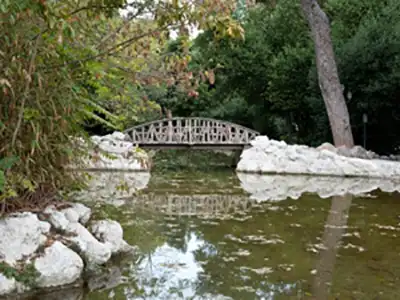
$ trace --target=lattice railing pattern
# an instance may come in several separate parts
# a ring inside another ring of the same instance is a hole
[[[152,211],[158,211],[170,215],[203,215],[226,214],[231,214],[238,211],[243,212],[249,210],[257,201],[249,199],[242,195],[225,195],[221,194],[207,195],[202,194],[184,195],[174,195],[168,194],[164,195],[154,194],[141,194],[134,198],[134,203],[144,209],[148,209]]]
[[[227,144],[246,145],[260,133],[250,129],[233,123],[211,119],[203,118],[173,118],[155,121],[136,126],[124,131],[130,136],[130,141],[136,144],[187,144],[191,145],[196,144]]]

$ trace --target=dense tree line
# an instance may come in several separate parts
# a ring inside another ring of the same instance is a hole
[[[194,69],[207,69],[213,72],[215,79],[211,82],[201,84],[198,89],[198,96],[185,94],[173,87],[160,91],[148,92],[160,103],[172,110],[173,115],[186,116],[205,116],[228,120],[256,129],[272,138],[283,139],[289,142],[303,143],[316,146],[326,141],[332,142],[332,135],[318,80],[313,41],[310,37],[310,31],[299,1],[279,0],[275,5],[258,3],[256,9],[250,8],[244,22],[245,38],[242,42],[226,39],[216,42],[212,39],[213,34],[209,31],[202,34],[194,41],[191,49],[193,58],[190,66]],[[367,132],[367,147],[380,153],[395,152],[400,145],[400,108],[399,104],[400,80],[400,2],[391,0],[386,1],[366,0],[321,1],[322,8],[330,21],[332,39],[344,95],[350,116],[352,130],[356,144],[363,144],[363,113],[368,115]]]

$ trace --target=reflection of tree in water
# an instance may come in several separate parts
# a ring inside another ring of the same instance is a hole
[[[346,195],[344,196],[336,196],[332,197],[332,202],[331,207],[325,226],[325,230],[322,239],[322,243],[324,247],[321,253],[317,264],[316,271],[317,273],[314,282],[313,289],[313,293],[316,300],[321,300],[328,299],[332,282],[337,253],[337,247],[341,239],[346,227],[349,214],[349,210],[352,202],[352,195]]]
[[[125,230],[125,235],[129,237],[129,240],[127,240],[130,244],[138,246],[140,251],[145,254],[150,255],[160,246],[164,244],[167,238],[162,234],[162,227],[157,220],[151,220],[140,217],[140,214],[138,214],[133,222],[133,226],[130,227]]]
[[[330,211],[326,221],[325,229],[321,242],[325,249],[321,251],[315,267],[316,273],[312,287],[314,299],[321,300],[337,298],[342,299],[399,299],[398,292],[400,268],[399,259],[400,246],[397,241],[400,228],[398,224],[398,211],[392,209],[398,205],[400,199],[392,195],[378,193],[379,199],[356,198],[352,206],[352,196],[333,197]],[[382,223],[383,229],[379,228]],[[349,213],[351,206],[351,216]],[[356,232],[357,237],[353,236]]]
[[[187,242],[190,238],[190,228],[191,220],[186,217],[179,218],[173,217],[168,217],[164,219],[161,225],[161,231],[167,234],[165,238],[166,243],[170,246],[175,248],[183,252],[187,252]]]

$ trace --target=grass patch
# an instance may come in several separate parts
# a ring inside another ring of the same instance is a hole
[[[1,273],[6,277],[10,279],[12,278],[26,286],[31,287],[31,288],[36,287],[36,280],[40,275],[40,273],[35,268],[33,263],[27,264],[17,268],[11,266],[4,262],[0,262],[0,273]]]

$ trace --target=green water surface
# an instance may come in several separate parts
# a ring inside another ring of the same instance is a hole
[[[128,199],[118,207],[98,202],[89,203],[94,209],[96,218],[111,218],[119,221],[124,229],[124,236],[127,242],[139,248],[134,256],[123,259],[98,278],[89,281],[89,289],[65,291],[56,298],[91,300],[113,299],[117,300],[150,299],[321,299],[400,299],[400,198],[398,194],[375,191],[367,195],[355,196],[335,196],[325,199],[311,193],[304,193],[298,200],[289,199],[278,201],[256,201],[242,188],[236,174],[229,172],[214,173],[177,173],[173,175],[152,175],[148,186],[135,197]]]

